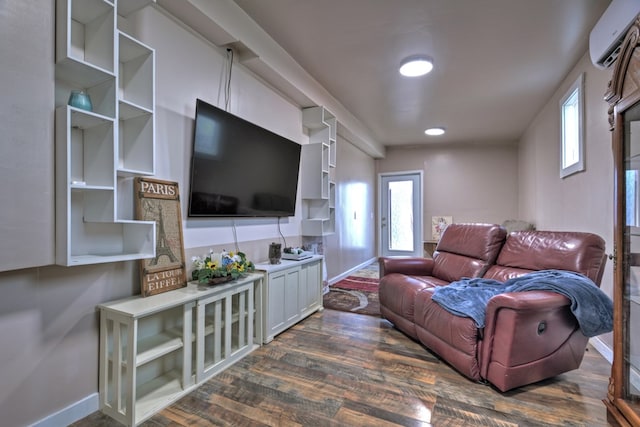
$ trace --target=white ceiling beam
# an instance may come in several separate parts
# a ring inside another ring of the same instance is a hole
[[[156,0],[157,4],[215,45],[222,47],[230,47],[240,51],[239,61],[302,108],[321,104],[333,114],[344,129],[341,133],[348,141],[373,157],[378,159],[385,156],[385,146],[374,139],[367,128],[304,69],[232,0]]]

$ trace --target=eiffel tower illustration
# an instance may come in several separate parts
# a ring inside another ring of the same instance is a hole
[[[159,258],[164,255],[169,257],[171,262],[178,262],[177,258],[172,251],[167,242],[164,228],[163,219],[162,206],[158,206],[159,212],[159,219],[157,225],[157,230],[156,255],[149,263],[149,265],[157,265]]]

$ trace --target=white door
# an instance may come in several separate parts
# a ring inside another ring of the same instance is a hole
[[[380,242],[380,256],[423,256],[422,231],[422,171],[407,171],[407,172],[379,174],[379,199],[380,203],[379,218]]]

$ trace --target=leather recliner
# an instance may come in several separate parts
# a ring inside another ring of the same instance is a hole
[[[481,277],[502,281],[534,271],[554,269],[571,271],[583,274],[599,286],[605,266],[605,244],[602,238],[592,233],[542,231],[527,231],[513,232],[507,237],[503,228],[497,225],[477,224],[451,224],[444,232],[432,259],[420,258],[380,258],[380,302],[382,315],[407,335],[420,342],[470,379],[489,382],[502,391],[539,381],[578,368],[583,358],[588,340],[582,333],[570,307],[570,300],[561,294],[548,291],[534,291],[498,294],[490,300],[486,311],[485,328],[477,328],[473,319],[452,314],[431,299],[434,289],[465,277]]]

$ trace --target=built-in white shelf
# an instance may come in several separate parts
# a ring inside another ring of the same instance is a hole
[[[122,177],[155,174],[155,50],[117,29],[117,13],[127,14],[147,5],[148,1],[124,0],[56,0],[56,84],[55,97],[56,195],[56,264],[68,266],[151,258],[155,256],[155,221],[133,221],[133,193],[120,194]],[[82,90],[91,98],[91,112],[68,106],[67,101],[72,90]]]
[[[309,144],[302,146],[302,164],[301,191],[303,202],[302,234],[306,236],[324,236],[335,232],[335,211],[336,189],[335,182],[332,181],[332,176],[336,163],[336,132],[337,122],[335,116],[327,111],[324,107],[303,108],[303,126],[309,131]]]

